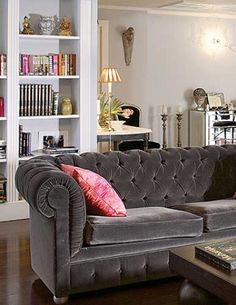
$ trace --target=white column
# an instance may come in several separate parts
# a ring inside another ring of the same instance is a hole
[[[18,97],[18,80],[19,42],[19,0],[8,0],[8,55],[7,68],[8,72],[7,95],[8,99],[7,104],[8,109],[7,110],[7,149],[8,171],[8,202],[14,202],[18,200],[18,195],[15,186],[15,174],[18,164]]]
[[[88,151],[96,151],[97,147],[96,134],[96,119],[96,112],[97,108],[96,104],[97,98],[97,54],[97,0],[81,0],[81,14],[80,23],[81,29],[80,33],[81,37],[80,56],[80,74],[81,78],[80,91],[80,153]]]

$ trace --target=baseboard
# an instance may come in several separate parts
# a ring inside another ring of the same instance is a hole
[[[14,220],[25,219],[29,218],[29,205],[24,201],[19,201],[17,202],[1,204],[0,207],[0,222]]]

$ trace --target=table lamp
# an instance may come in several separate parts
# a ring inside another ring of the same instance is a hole
[[[104,68],[102,71],[99,81],[101,83],[107,83],[108,85],[108,108],[109,106],[108,113],[108,130],[111,131],[112,131],[111,124],[111,115],[112,117],[111,110],[111,106],[112,88],[112,83],[121,82],[121,79],[118,72],[116,68]]]

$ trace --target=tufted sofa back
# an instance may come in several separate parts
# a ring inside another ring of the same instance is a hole
[[[173,148],[165,150],[150,150],[150,152],[137,151],[121,152],[111,152],[103,154],[95,153],[85,153],[79,156],[75,155],[66,155],[55,157],[55,162],[59,164],[63,163],[80,167],[91,170],[99,174],[109,181],[114,188],[118,193],[127,208],[159,206],[164,206],[168,207],[183,203],[226,198],[232,196],[236,189],[236,145],[228,145],[224,146],[210,146],[202,148],[198,147],[182,149],[180,148]]]

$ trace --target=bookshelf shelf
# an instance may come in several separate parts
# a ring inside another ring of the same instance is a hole
[[[49,120],[54,119],[68,119],[79,118],[79,115],[78,114],[75,114],[71,115],[60,115],[44,116],[25,116],[19,117],[19,120],[36,120],[40,119],[44,120],[51,119]]]
[[[80,79],[80,76],[78,75],[72,75],[62,76],[46,75],[42,76],[34,75],[24,75],[22,76],[23,75],[19,76],[19,80],[38,80],[47,79],[51,80],[56,79]]]
[[[4,75],[0,75],[0,79],[7,79],[7,76]]]
[[[7,159],[0,159],[0,163],[6,163],[7,161]]]
[[[80,40],[80,37],[78,36],[67,36],[51,35],[29,35],[19,34],[19,38],[23,40],[54,40]]]
[[[5,117],[0,117],[0,121],[6,121],[8,119]]]

